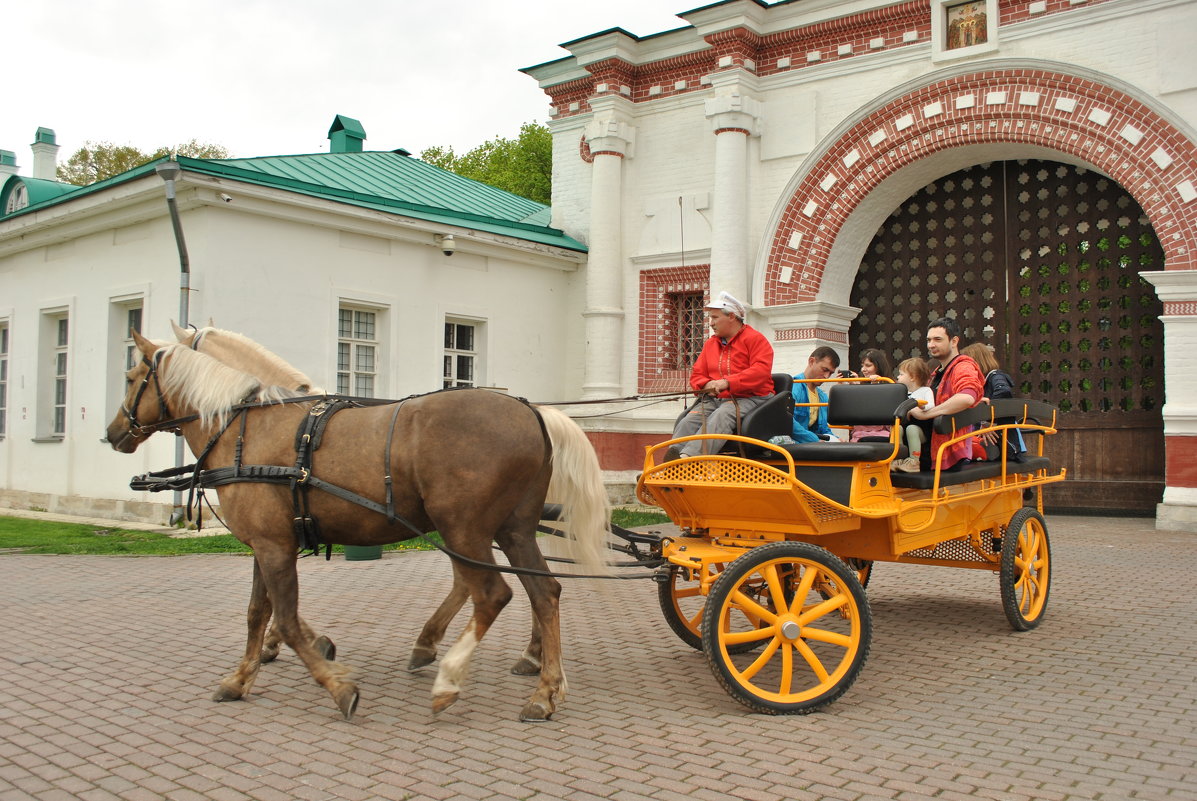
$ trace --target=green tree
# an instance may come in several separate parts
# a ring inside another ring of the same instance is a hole
[[[488,141],[459,156],[452,149],[435,146],[421,151],[420,158],[426,162],[463,176],[545,204],[551,202],[552,138],[547,126],[536,123],[524,123],[516,139],[496,138]]]
[[[193,139],[176,147],[161,147],[151,153],[146,153],[130,145],[116,145],[109,142],[87,142],[64,163],[57,167],[57,177],[59,181],[81,186],[88,185],[127,171],[173,152],[186,157],[199,158],[229,158],[229,151],[222,146],[200,143]]]

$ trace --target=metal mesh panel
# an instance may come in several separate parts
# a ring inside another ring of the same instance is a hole
[[[957,539],[947,540],[930,547],[918,549],[903,555],[907,557],[946,560],[969,562],[988,563],[992,561],[983,557],[972,545],[968,537],[963,537]],[[982,532],[980,538],[980,546],[991,554],[995,553],[992,549],[992,535],[988,532]]]
[[[1139,270],[1163,270],[1163,251],[1142,210],[1117,183],[1082,168],[1043,160],[979,164],[933,182],[905,201],[880,228],[863,259],[850,302],[863,309],[850,331],[855,350],[876,346],[900,361],[911,356],[925,357],[926,324],[935,317],[952,316],[962,325],[962,344],[983,340],[993,345],[1000,364],[1015,377],[1020,394],[1058,404],[1062,411],[1157,411],[1162,401],[1162,306],[1149,284],[1138,277]]]

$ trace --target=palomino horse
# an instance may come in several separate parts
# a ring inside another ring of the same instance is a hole
[[[359,545],[386,544],[416,536],[403,520],[419,531],[437,530],[455,557],[455,573],[467,585],[474,610],[462,636],[446,653],[432,690],[434,711],[441,711],[459,698],[460,684],[473,651],[511,596],[511,590],[494,569],[490,543],[497,543],[524,582],[541,636],[542,662],[538,686],[520,713],[521,720],[548,720],[565,694],[559,623],[560,583],[550,576],[535,538],[550,480],[565,503],[565,515],[571,522],[573,556],[589,572],[603,572],[608,507],[596,458],[582,430],[566,416],[552,409],[537,409],[507,396],[481,390],[459,390],[417,397],[403,403],[347,409],[330,417],[309,476],[388,509],[390,514],[364,514],[359,504],[333,493],[309,491],[306,511],[319,522],[325,542]],[[237,466],[286,466],[294,464],[296,431],[309,414],[310,402],[259,406],[279,397],[254,378],[179,344],[161,346],[134,334],[144,360],[128,373],[129,385],[120,411],[108,428],[108,438],[116,451],[132,452],[159,427],[179,427],[194,454],[205,454],[204,469]],[[288,487],[272,483],[239,482],[218,486],[219,501],[234,534],[254,551],[256,587],[263,588],[251,597],[248,644],[241,664],[220,686],[227,698],[243,697],[253,683],[271,605],[284,639],[349,719],[357,706],[358,690],[344,665],[325,660],[304,635],[299,622],[295,537],[290,524],[295,512]],[[227,432],[235,418],[242,433]]]
[[[323,393],[308,376],[262,345],[244,335],[209,325],[200,329],[185,329],[171,322],[177,341],[242,372],[250,374],[267,386],[281,386],[301,394],[319,395]],[[414,670],[430,664],[435,660],[439,643],[443,640],[449,624],[469,598],[468,588],[457,575],[455,566],[454,584],[449,594],[423,627],[411,652],[407,669]],[[534,619],[531,639],[523,654],[511,669],[516,675],[535,675],[540,669],[541,647],[539,630]],[[276,623],[271,626],[265,638],[261,656],[261,662],[271,662],[277,657],[282,638]],[[318,636],[300,619],[306,635],[327,659],[333,658],[336,652],[334,644],[324,635]]]

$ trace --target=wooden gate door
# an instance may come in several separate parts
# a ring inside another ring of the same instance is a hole
[[[1069,482],[1049,487],[1045,498],[1053,509],[1152,514],[1164,491],[1164,444],[1160,409],[1164,401],[1162,307],[1152,288],[1137,272],[1163,269],[1163,252],[1142,210],[1118,184],[1090,170],[1048,161],[1009,161],[977,165],[937,180],[906,200],[880,228],[862,262],[850,302],[863,310],[851,328],[851,359],[868,346],[881,348],[899,361],[914,355],[925,358],[926,322],[941,316],[953,316],[962,324],[962,345],[979,340],[991,344],[1001,365],[1014,376],[1020,395],[1048,400],[1061,408],[1060,433],[1047,441],[1048,456],[1069,469]]]

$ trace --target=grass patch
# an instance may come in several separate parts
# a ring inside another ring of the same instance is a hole
[[[92,525],[66,523],[25,518],[0,516],[0,555],[7,553],[42,554],[131,555],[249,554],[250,550],[232,535],[226,534],[206,536],[177,537],[161,532],[98,528]],[[668,518],[659,511],[614,509],[611,521],[625,529],[668,522]],[[401,542],[383,546],[384,550],[430,550],[434,548],[419,537]],[[343,553],[342,546],[333,546],[333,552]],[[439,535],[434,532],[428,536],[440,542]]]
[[[671,522],[663,512],[646,509],[627,509],[617,508],[612,511],[611,522],[624,528],[632,528]]]

